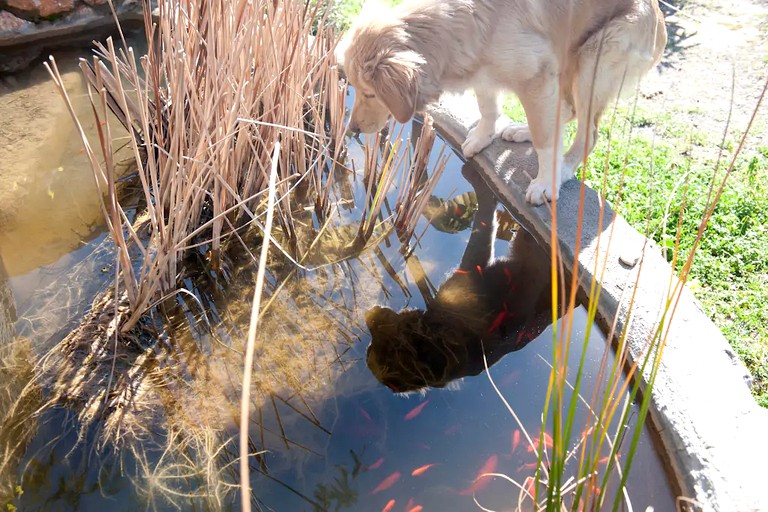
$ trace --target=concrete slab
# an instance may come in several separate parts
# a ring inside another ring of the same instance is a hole
[[[768,486],[765,479],[765,465],[768,461],[768,411],[759,407],[749,392],[750,376],[717,327],[711,322],[687,288],[675,295],[671,291],[679,282],[659,249],[612,210],[595,191],[572,179],[563,186],[557,208],[556,222],[560,253],[567,268],[577,261],[582,289],[586,290],[595,274],[603,280],[598,306],[598,320],[607,331],[616,318],[616,333],[627,327],[630,358],[634,361],[645,357],[649,340],[660,326],[668,332],[666,345],[652,391],[650,413],[684,495],[700,503],[702,510],[725,511],[768,511]],[[501,200],[533,235],[548,246],[553,222],[550,206],[533,207],[525,202],[525,192],[531,177],[536,175],[537,163],[531,144],[496,141],[473,159]],[[479,116],[473,97],[449,96],[430,111],[441,134],[458,148]],[[675,309],[672,322],[663,319],[664,304],[671,299]],[[644,391],[651,376],[649,368],[641,377]],[[578,222],[580,206],[584,211],[581,227]]]

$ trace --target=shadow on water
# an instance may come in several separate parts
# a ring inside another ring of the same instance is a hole
[[[517,491],[499,480],[472,484],[480,471],[504,472],[519,481],[533,474],[536,454],[513,440],[516,426],[482,373],[484,347],[491,373],[529,431],[537,434],[549,377],[552,335],[547,258],[527,233],[517,227],[483,183],[453,155],[413,238],[404,245],[395,232],[380,227],[364,251],[348,252],[363,209],[367,175],[361,146],[350,142],[347,158],[358,163],[337,174],[333,189],[336,211],[330,227],[321,223],[307,205],[297,205],[297,246],[308,248],[299,268],[276,250],[270,258],[251,407],[252,499],[265,511],[379,511],[392,499],[401,511],[420,504],[426,510],[477,511],[472,494],[486,507],[499,509],[517,501]],[[4,500],[23,510],[239,510],[237,432],[242,362],[255,275],[253,255],[261,240],[257,229],[244,234],[245,246],[233,240],[227,258],[214,266],[204,248],[190,255],[181,278],[187,291],[162,305],[155,314],[159,337],[147,346],[117,344],[108,347],[70,346],[50,350],[68,331],[67,322],[82,314],[93,282],[110,278],[109,253],[98,238],[85,242],[66,272],[44,266],[0,283],[26,300],[14,329],[25,336],[2,341],[0,442],[13,454],[0,465]],[[673,509],[672,492],[648,431],[644,431],[628,488],[637,508]],[[607,342],[597,329],[591,329],[584,386],[592,385]],[[586,335],[586,313],[581,308],[573,312],[575,340]],[[35,363],[54,377],[44,386],[31,380]],[[389,216],[396,197],[391,195],[381,216]],[[575,421],[584,425],[588,412],[580,409]],[[40,274],[47,274],[46,287],[38,288]],[[405,396],[390,392],[420,390]]]

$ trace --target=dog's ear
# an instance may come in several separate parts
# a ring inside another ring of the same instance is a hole
[[[369,70],[367,80],[375,90],[377,95],[390,111],[398,122],[405,123],[415,114],[418,93],[418,76],[420,67],[425,61],[421,55],[412,51],[397,51],[384,56]]]
[[[348,51],[350,44],[350,36],[351,35],[347,34],[338,41],[334,49],[334,56],[337,64],[342,72],[346,73],[345,67],[347,51]]]

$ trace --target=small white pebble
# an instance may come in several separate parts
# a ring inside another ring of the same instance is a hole
[[[640,254],[635,251],[626,250],[620,254],[619,259],[620,263],[631,268],[635,266],[639,262],[640,258]]]

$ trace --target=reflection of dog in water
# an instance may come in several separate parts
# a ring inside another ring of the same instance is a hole
[[[473,179],[479,202],[470,239],[459,267],[440,287],[435,297],[428,304],[425,310],[409,309],[398,312],[382,307],[375,307],[366,312],[365,319],[372,336],[367,356],[368,367],[378,380],[396,392],[414,391],[428,386],[443,387],[453,380],[466,376],[479,374],[484,369],[483,348],[490,366],[508,352],[518,350],[537,337],[552,321],[548,256],[527,232],[520,229],[511,242],[510,256],[493,261],[493,243],[496,228],[494,220],[496,204],[495,198],[485,184]]]

